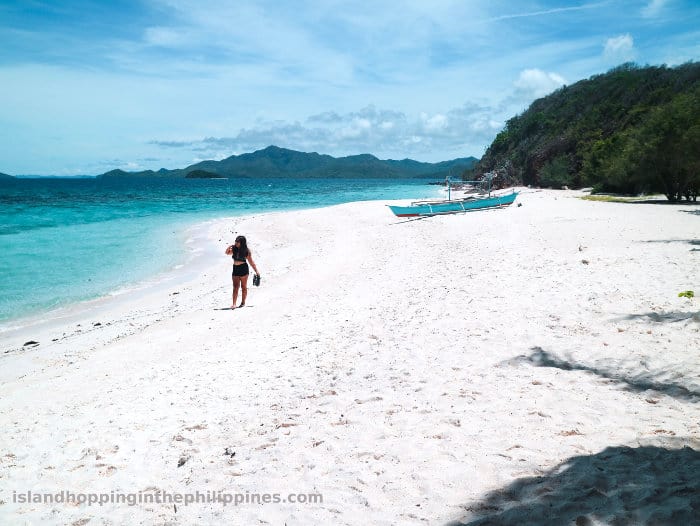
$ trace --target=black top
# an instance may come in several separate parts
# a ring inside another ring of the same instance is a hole
[[[238,247],[233,246],[233,250],[232,257],[234,261],[236,261],[245,262],[248,255],[248,250],[242,250]]]

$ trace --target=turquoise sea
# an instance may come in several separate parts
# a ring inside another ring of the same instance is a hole
[[[177,179],[20,178],[0,181],[0,330],[7,322],[109,294],[135,285],[185,263],[187,259],[186,237],[188,227],[211,219],[255,213],[320,207],[352,201],[433,197],[440,192],[440,187],[428,185],[425,179],[401,180],[335,179],[219,179],[213,180]]]

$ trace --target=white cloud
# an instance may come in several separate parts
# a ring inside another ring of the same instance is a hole
[[[642,10],[642,16],[645,18],[656,18],[660,13],[668,2],[668,0],[650,0],[646,6]]]
[[[561,76],[555,73],[550,72],[548,73],[536,68],[523,70],[514,84],[518,93],[516,94],[523,98],[533,99],[545,96],[566,83],[565,79]]]
[[[448,125],[448,120],[446,116],[441,114],[437,114],[432,116],[428,116],[424,114],[421,116],[423,117],[426,129],[433,131],[444,130]]]
[[[613,63],[625,62],[633,60],[635,56],[634,41],[630,34],[626,34],[611,38],[609,38],[606,42],[603,53],[606,60]]]
[[[348,125],[341,128],[339,132],[340,138],[353,140],[367,137],[371,134],[372,128],[372,124],[367,118],[355,118]]]
[[[578,6],[555,8],[544,10],[540,10],[513,14],[499,15],[493,18],[494,21],[511,19],[515,18],[538,17],[558,14],[589,9],[595,9],[601,7],[604,3],[594,3],[590,4],[586,4]]]
[[[144,36],[144,42],[148,45],[163,47],[178,47],[186,43],[188,41],[183,37],[182,33],[171,28],[159,27],[151,27],[146,29]]]
[[[308,117],[305,124],[279,121],[271,122],[259,122],[257,126],[241,130],[233,137],[209,137],[197,140],[167,140],[151,141],[154,145],[171,150],[187,150],[215,158],[260,149],[272,144],[283,147],[304,151],[334,152],[334,155],[348,155],[362,153],[371,153],[383,158],[402,158],[408,156],[425,160],[436,152],[450,152],[435,160],[479,154],[483,144],[490,142],[502,125],[502,117],[491,107],[468,104],[444,112],[430,113],[424,112],[411,116],[400,112],[368,106],[360,110],[343,114],[328,112]]]

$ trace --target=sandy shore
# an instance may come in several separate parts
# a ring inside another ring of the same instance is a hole
[[[700,299],[677,297],[682,290],[700,291],[700,208],[686,205],[621,204],[582,201],[576,192],[525,190],[511,208],[416,220],[396,220],[381,202],[352,203],[323,209],[238,218],[212,223],[202,249],[222,255],[202,264],[194,276],[63,319],[0,335],[0,524],[538,524],[607,524],[620,516],[641,524],[690,524],[700,516]],[[251,289],[246,308],[230,311],[230,261],[222,251],[238,232],[246,235],[263,276],[262,287]],[[76,494],[151,495],[159,491],[184,502],[79,504],[18,502],[29,491],[38,494],[66,491]],[[249,500],[256,494],[279,494],[284,503],[183,503],[198,492],[204,497],[221,492]],[[322,503],[292,504],[289,494],[298,500],[322,498]]]

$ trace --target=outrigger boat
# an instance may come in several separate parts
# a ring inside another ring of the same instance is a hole
[[[465,181],[471,184],[477,183],[479,184],[488,183],[488,196],[478,197],[472,196],[462,199],[454,200],[450,199],[450,183],[448,178],[446,182],[448,187],[448,200],[430,201],[419,201],[413,202],[408,206],[400,206],[388,205],[392,212],[398,217],[432,216],[436,215],[457,213],[490,208],[501,208],[511,205],[519,194],[513,190],[511,194],[491,195],[491,182],[494,176],[493,174],[486,174],[486,181]]]
[[[480,198],[476,198],[428,203],[413,203],[409,206],[398,206],[388,205],[392,212],[398,217],[434,216],[433,215],[457,213],[490,208],[499,208],[511,205],[515,200],[518,194],[516,191],[510,194]]]

